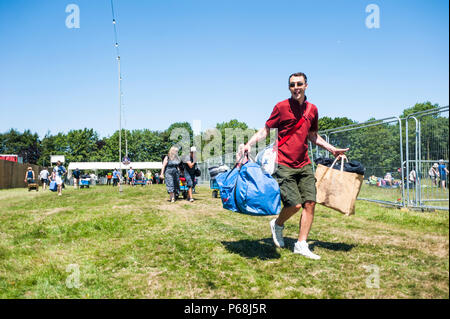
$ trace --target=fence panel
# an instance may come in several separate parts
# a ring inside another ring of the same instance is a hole
[[[26,187],[25,176],[28,167],[32,167],[35,174],[35,178],[37,182],[41,185],[39,178],[39,173],[44,167],[32,164],[24,163],[26,164],[2,160],[0,160],[0,189],[17,188]],[[51,169],[47,168],[50,173]]]
[[[320,132],[321,136],[326,138],[329,143],[340,148],[349,148],[347,154],[348,160],[355,160],[361,162],[365,168],[364,182],[358,198],[359,199],[402,206],[404,198],[404,181],[405,177],[403,167],[404,162],[403,158],[402,135],[402,121],[397,117],[392,117],[384,119],[375,120]],[[310,153],[312,159],[318,156],[330,156],[327,152],[318,150],[316,145],[314,150]]]
[[[423,208],[428,208],[448,210],[449,199],[448,182],[448,174],[442,174],[444,168],[448,170],[449,160],[449,127],[448,123],[449,117],[449,106],[415,113],[408,116],[406,120],[407,137],[407,156],[406,158],[408,173],[413,178],[416,174],[415,186],[408,189],[407,196],[407,202],[408,206]],[[441,173],[439,175],[439,165],[441,165]]]
[[[365,168],[364,182],[358,199],[400,206],[441,209],[448,210],[449,193],[448,188],[448,174],[436,178],[430,175],[430,167],[443,164],[448,172],[449,162],[449,106],[409,115],[405,120],[396,117],[374,120],[319,132],[319,134],[331,144],[340,148],[349,148],[347,155],[348,159],[361,162]],[[209,176],[208,167],[225,164],[233,168],[234,162],[226,162],[227,158],[235,159],[231,154],[208,159],[199,164],[202,174],[200,181],[204,183],[209,183]],[[312,161],[319,157],[330,157],[330,153],[309,143],[309,155]]]

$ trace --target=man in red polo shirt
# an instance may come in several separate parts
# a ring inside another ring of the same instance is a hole
[[[307,87],[307,76],[303,73],[295,73],[289,76],[289,89],[292,97],[279,103],[274,108],[264,127],[253,136],[244,147],[244,151],[250,151],[251,146],[268,135],[270,129],[278,129],[278,143],[305,115],[305,121],[291,136],[287,141],[278,148],[277,169],[272,176],[276,179],[280,186],[280,190],[283,207],[278,217],[270,222],[274,242],[277,247],[285,247],[282,232],[285,222],[303,207],[300,223],[299,235],[294,247],[294,252],[313,259],[321,259],[318,255],[311,252],[306,241],[313,221],[316,198],[315,179],[308,153],[308,140],[332,153],[336,157],[343,155],[348,149],[338,149],[328,143],[318,135],[318,111],[316,106],[308,102],[305,95],[305,91]]]

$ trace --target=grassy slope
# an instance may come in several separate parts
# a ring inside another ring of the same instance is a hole
[[[309,241],[315,252],[323,257],[320,261],[312,261],[292,253],[298,230],[299,215],[287,221],[284,233],[287,249],[274,248],[268,223],[272,217],[256,217],[233,213],[222,209],[220,200],[211,198],[211,192],[207,187],[199,188],[195,204],[182,201],[170,204],[162,184],[149,187],[125,188],[122,194],[111,187],[99,187],[81,190],[67,189],[61,198],[50,192],[29,193],[24,189],[0,191],[0,298],[449,298],[449,223],[448,212],[419,213],[384,208],[372,203],[358,202],[356,216],[347,217],[324,207],[318,206]],[[363,266],[376,265],[380,271],[380,288],[366,288],[366,280],[370,273]],[[65,281],[73,274],[67,266],[75,263],[80,269],[80,288],[68,288]]]

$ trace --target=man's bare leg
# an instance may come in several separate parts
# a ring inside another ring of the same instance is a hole
[[[310,231],[313,222],[315,206],[315,202],[309,201],[307,201],[303,210],[302,213],[300,220],[300,225],[298,241],[300,242],[302,241],[306,241]]]
[[[307,240],[312,224],[314,216],[315,202],[307,201],[303,210],[302,213],[299,224],[299,235],[298,240],[300,241]],[[283,207],[275,223],[279,226],[283,226],[286,221],[294,215],[301,209],[301,204],[289,207]]]
[[[296,253],[315,260],[320,259],[321,257],[313,253],[309,250],[308,244],[306,241],[310,231],[314,216],[315,202],[309,201],[304,203],[304,207],[300,221],[300,225],[298,241],[294,246],[294,253]]]
[[[301,206],[299,203],[298,205],[294,206],[287,207],[283,207],[276,221],[274,222],[279,226],[283,226],[286,221],[300,210]]]

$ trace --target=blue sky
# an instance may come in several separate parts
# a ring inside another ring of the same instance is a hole
[[[201,120],[203,130],[234,118],[247,123],[252,128],[262,127],[276,103],[289,97],[287,79],[289,74],[300,71],[308,75],[308,99],[319,107],[319,116],[340,117],[345,116],[358,121],[400,115],[405,108],[428,100],[443,106],[448,105],[449,67],[449,5],[447,1],[371,1],[350,0],[326,1],[197,0],[187,1],[114,0],[121,56],[124,114],[123,126],[129,129],[165,130],[173,122]],[[117,70],[110,0],[0,0],[0,133],[15,128],[21,131],[29,129],[42,137],[49,129],[51,133],[66,132],[71,129],[93,128],[102,136],[110,135],[119,128],[118,113]],[[80,8],[80,29],[66,28],[66,5],[74,3]],[[373,3],[380,8],[380,28],[366,28],[366,6]]]

